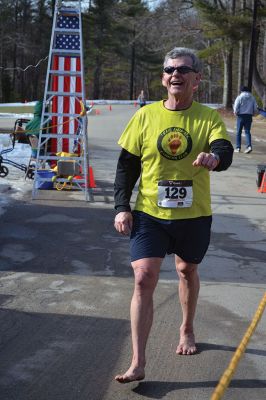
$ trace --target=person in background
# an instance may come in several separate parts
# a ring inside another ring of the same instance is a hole
[[[251,93],[247,86],[243,86],[240,93],[235,100],[233,107],[234,114],[237,116],[237,124],[236,141],[236,145],[235,152],[241,152],[241,141],[242,129],[244,128],[245,132],[246,142],[246,148],[244,153],[248,154],[252,151],[251,132],[252,119],[253,115],[258,114],[258,107],[255,98]]]
[[[17,137],[19,142],[24,143],[29,143],[30,141],[31,147],[31,157],[36,158],[37,154],[37,146],[40,128],[42,111],[43,101],[37,101],[34,107],[34,116],[25,126],[25,131],[23,128],[19,127],[15,133],[16,137]]]
[[[37,145],[33,146],[33,143],[37,143],[37,140],[36,140],[39,136],[40,131],[41,117],[42,113],[43,101],[37,101],[34,107],[34,115],[33,119],[25,126],[26,135],[28,136],[35,137],[37,138],[33,141],[31,141],[32,149],[32,157],[36,158],[37,156]]]
[[[212,219],[210,189],[210,171],[225,171],[232,163],[233,148],[224,124],[217,111],[194,101],[193,96],[201,80],[201,63],[193,50],[177,47],[166,54],[163,67],[162,84],[167,90],[167,98],[140,108],[129,122],[118,142],[122,148],[118,161],[114,186],[115,208],[117,212],[114,222],[115,229],[123,235],[130,235],[130,253],[135,282],[130,311],[133,354],[131,364],[126,372],[115,376],[116,382],[125,383],[141,380],[145,378],[146,346],[153,320],[153,294],[158,281],[161,265],[166,254],[175,254],[175,265],[179,280],[179,296],[183,318],[180,330],[180,336],[176,351],[177,355],[191,355],[197,352],[193,324],[200,285],[197,269],[209,246]],[[139,177],[140,179],[134,211],[131,210],[130,201],[133,189]]]
[[[140,94],[139,95],[137,100],[140,106],[140,108],[146,105],[146,99],[144,94],[144,90],[141,90]]]

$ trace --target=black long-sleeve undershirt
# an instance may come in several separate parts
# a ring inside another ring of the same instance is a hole
[[[232,163],[234,150],[232,145],[230,141],[223,139],[218,139],[211,142],[210,147],[210,152],[218,155],[220,160],[218,166],[213,170],[219,172],[228,169],[231,164]]]
[[[115,209],[120,212],[123,211],[131,211],[130,203],[130,199],[132,194],[133,189],[140,175],[141,171],[141,158],[130,153],[126,150],[122,149],[119,157],[117,166],[116,175],[114,186]]]
[[[115,180],[114,187],[114,192],[115,208],[118,212],[125,211],[131,211],[130,202],[133,189],[141,173],[141,158],[128,152],[128,151],[122,148],[118,161]],[[220,161],[218,165],[213,171],[222,171],[227,169],[231,165],[234,151],[231,142],[223,139],[216,139],[210,145],[210,152],[218,155]]]

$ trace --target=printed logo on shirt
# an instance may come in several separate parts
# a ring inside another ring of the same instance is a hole
[[[184,158],[191,152],[192,146],[192,140],[190,134],[182,128],[176,127],[170,127],[163,131],[159,136],[157,142],[157,148],[160,154],[164,157],[170,160],[180,160]]]

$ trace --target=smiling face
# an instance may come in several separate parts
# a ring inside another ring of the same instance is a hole
[[[169,99],[173,98],[179,102],[184,102],[186,106],[186,104],[192,102],[193,94],[196,90],[199,84],[201,77],[201,73],[192,71],[183,74],[175,70],[171,75],[163,71],[162,82],[163,86],[167,89]],[[174,59],[168,59],[166,65],[163,67],[169,66],[178,67],[183,66],[187,66],[192,68],[192,60],[189,56],[185,56]]]

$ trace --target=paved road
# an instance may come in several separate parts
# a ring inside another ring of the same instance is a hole
[[[155,318],[148,347],[147,374],[144,382],[121,385],[113,381],[113,376],[127,368],[130,360],[130,336],[129,305],[133,283],[128,254],[128,239],[119,236],[113,229],[113,210],[112,189],[116,162],[119,152],[116,141],[129,118],[135,111],[134,107],[114,106],[110,112],[108,106],[100,106],[101,115],[89,115],[89,138],[91,161],[97,185],[93,203],[84,203],[82,193],[60,192],[43,192],[40,199],[32,201],[30,195],[31,181],[24,181],[21,171],[12,171],[0,184],[1,197],[0,296],[0,400],[127,400],[157,399],[202,400],[209,399],[220,377],[247,329],[265,291],[266,275],[265,265],[266,195],[256,192],[256,165],[265,161],[266,143],[259,140],[250,155],[236,154],[231,168],[224,173],[212,173],[212,193],[214,218],[212,241],[206,257],[200,268],[201,288],[196,321],[197,340],[199,344],[199,355],[187,357],[175,355],[181,314],[177,299],[177,282],[171,255],[165,259],[155,297]],[[227,400],[261,400],[266,398],[266,360],[265,339],[266,318],[264,314],[223,398]]]

